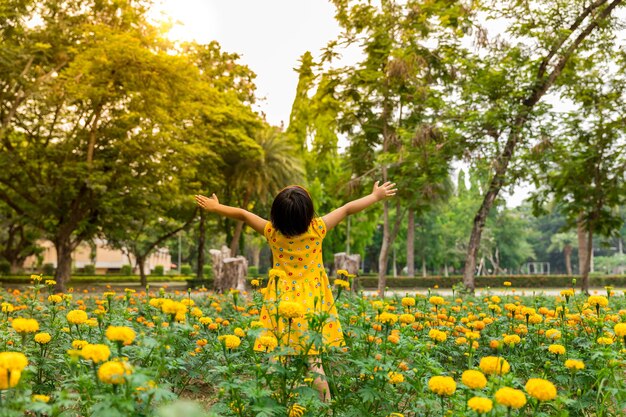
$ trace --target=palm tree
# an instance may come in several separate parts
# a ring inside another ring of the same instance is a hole
[[[577,237],[574,233],[570,232],[564,233],[557,233],[551,237],[551,243],[548,248],[548,252],[563,252],[565,259],[565,263],[567,275],[572,275],[571,256],[573,249],[578,246]]]
[[[236,187],[241,198],[240,206],[247,209],[253,201],[267,202],[272,197],[282,188],[291,183],[302,181],[305,174],[302,160],[299,153],[285,135],[279,127],[268,127],[260,130],[255,140],[264,153],[260,164],[257,159],[251,162],[244,160],[235,167]],[[235,256],[239,249],[239,244],[244,222],[238,221],[230,245],[231,255]]]

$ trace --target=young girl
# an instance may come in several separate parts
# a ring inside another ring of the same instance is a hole
[[[301,186],[289,186],[280,191],[273,201],[269,221],[245,210],[220,204],[215,194],[210,197],[195,195],[198,205],[204,209],[235,220],[243,221],[267,239],[273,253],[273,267],[276,277],[271,277],[265,295],[265,301],[260,318],[266,329],[282,334],[284,325],[275,321],[275,300],[297,302],[303,306],[304,315],[311,312],[322,310],[330,315],[322,328],[323,344],[331,346],[343,346],[343,337],[328,278],[322,260],[322,242],[327,233],[347,216],[359,212],[377,202],[396,194],[395,183],[387,182],[381,186],[376,182],[370,195],[352,201],[322,217],[315,217],[313,202],[308,192]],[[297,351],[304,345],[304,338],[299,337],[307,330],[308,323],[306,317],[298,317],[289,321],[288,344]],[[313,383],[324,400],[329,401],[330,397],[327,381],[318,376]],[[325,372],[319,363],[312,361],[310,369],[313,373],[323,376]],[[265,350],[260,346],[255,346],[255,350]],[[308,353],[316,354],[311,348]]]

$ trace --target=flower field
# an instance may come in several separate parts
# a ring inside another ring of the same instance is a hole
[[[382,300],[351,293],[348,279],[336,280],[334,292],[345,339],[345,346],[323,348],[321,332],[328,315],[323,311],[306,314],[308,328],[300,339],[307,345],[296,351],[286,344],[292,330],[292,321],[306,313],[278,299],[274,310],[280,334],[265,331],[259,321],[263,303],[262,281],[249,293],[214,294],[206,291],[170,292],[163,290],[53,294],[54,283],[35,276],[32,285],[20,291],[0,291],[0,416],[158,416],[181,415],[179,398],[195,400],[203,406],[184,410],[184,416],[384,416],[622,416],[626,413],[626,295],[611,292],[589,296],[566,289],[557,297],[519,297],[511,287],[504,294],[477,298],[466,295],[399,297]],[[330,403],[320,401],[304,352],[316,350],[326,372],[332,396]]]

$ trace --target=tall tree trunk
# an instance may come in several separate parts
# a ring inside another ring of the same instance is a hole
[[[579,266],[578,270],[580,275],[583,275],[585,269],[587,252],[587,230],[586,230],[582,215],[581,214],[577,220],[577,228],[578,248],[578,252]]]
[[[140,285],[145,288],[147,285],[147,276],[145,270],[145,265],[146,259],[143,257],[137,257],[136,259],[136,263],[139,271],[140,277]]]
[[[568,276],[572,275],[571,257],[572,249],[573,249],[571,245],[567,243],[564,247],[565,264],[566,268],[566,272]]]
[[[407,248],[407,277],[415,277],[415,260],[414,255],[415,247],[414,249],[415,239],[415,210],[412,208],[408,208],[408,221],[407,240],[406,244]]]
[[[444,264],[444,275],[445,277],[449,277],[449,273],[448,266],[447,262],[445,263]]]
[[[252,260],[252,264],[257,268],[259,268],[260,262],[260,258],[261,248],[257,246],[253,246],[251,250]]]
[[[235,257],[238,254],[240,242],[241,237],[244,226],[244,222],[242,221],[237,221],[236,223],[235,230],[233,236],[231,240],[230,248],[231,252],[231,256]]]
[[[593,254],[593,232],[591,226],[589,226],[587,232],[586,252],[585,259],[585,263],[583,266],[583,271],[581,279],[581,291],[588,295],[589,293],[589,275],[591,267],[591,262]]]
[[[55,287],[55,291],[60,292],[65,292],[65,285],[71,278],[72,254],[74,248],[69,237],[62,237],[54,240],[57,257],[57,265],[55,275],[56,286]]]
[[[384,292],[386,285],[386,278],[388,257],[390,245],[389,216],[389,205],[386,199],[383,204],[383,234],[382,243],[379,255],[378,268],[378,297],[384,297]]]
[[[230,242],[231,256],[233,257],[237,256],[239,249],[241,236],[243,231],[244,226],[245,226],[243,221],[237,221],[235,226],[235,230]],[[241,207],[246,209],[249,204],[250,200],[252,196],[252,190],[247,190],[242,203]]]
[[[555,82],[574,53],[585,39],[611,15],[612,11],[624,0],[614,0],[605,6],[606,1],[598,1],[590,4],[586,7],[557,41],[543,58],[538,69],[536,80],[527,96],[521,103],[520,109],[512,124],[508,138],[501,154],[498,155],[493,165],[495,169],[488,189],[474,220],[467,251],[463,277],[463,283],[466,288],[473,292],[475,288],[474,276],[476,268],[476,261],[482,233],[487,216],[505,181],[508,168],[517,145],[522,136],[522,131],[535,106]],[[550,72],[548,70],[555,57],[559,57]],[[591,21],[586,18],[592,16]]]
[[[206,235],[205,226],[206,220],[205,211],[201,209],[200,213],[199,226],[198,251],[197,266],[197,279],[203,279],[203,269],[205,262],[205,243]]]
[[[401,213],[400,201],[396,199],[396,218],[394,223],[393,230],[389,230],[389,210],[388,201],[385,199],[384,206],[384,214],[383,237],[381,249],[379,257],[378,286],[378,294],[380,298],[384,297],[384,292],[386,285],[386,275],[389,255],[389,251],[398,232],[401,221],[402,221],[403,213]]]
[[[21,263],[16,259],[14,259],[10,261],[10,273],[12,274],[16,274],[20,271],[23,264],[23,260]]]

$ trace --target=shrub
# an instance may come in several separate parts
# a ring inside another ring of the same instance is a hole
[[[120,274],[124,276],[128,276],[131,275],[132,271],[132,269],[131,265],[127,265],[129,264],[125,265],[122,265],[120,272]]]
[[[0,260],[0,275],[6,275],[10,274],[11,265],[10,264],[8,261],[3,259],[4,260]]]
[[[191,265],[187,264],[183,264],[181,267],[181,275],[190,275],[192,274],[192,270]]]
[[[44,263],[42,267],[42,273],[46,276],[50,276],[54,275],[55,271],[55,268],[53,264],[51,263]]]
[[[258,267],[254,266],[250,266],[248,269],[248,275],[251,277],[255,277],[255,278],[259,276],[259,272]]]
[[[89,265],[85,265],[83,269],[83,273],[86,275],[95,275],[95,265],[91,264],[87,264]]]
[[[151,275],[159,276],[163,276],[164,274],[164,266],[162,265],[156,265],[153,269],[151,273]]]

